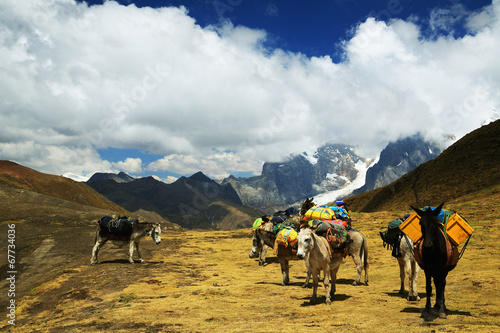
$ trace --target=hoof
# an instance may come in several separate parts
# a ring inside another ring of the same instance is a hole
[[[261,264],[263,265],[261,266],[265,266],[269,265],[265,262]]]
[[[326,306],[327,305],[331,305],[331,301],[330,300],[326,300],[328,301],[325,301]]]
[[[408,296],[407,299],[409,301],[420,301],[420,297],[418,296]]]
[[[443,312],[442,312],[440,313],[439,313],[438,317],[441,319],[447,319],[447,314]]]
[[[424,319],[426,321],[432,321],[435,317],[430,314],[429,311],[425,310],[424,310],[421,315],[420,317]]]

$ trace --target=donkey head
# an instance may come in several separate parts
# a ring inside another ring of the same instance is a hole
[[[444,202],[435,209],[427,208],[426,210],[422,210],[412,207],[417,213],[420,217],[420,221],[421,231],[423,236],[424,242],[424,248],[433,248],[437,238],[439,234],[439,227],[438,216],[444,204]]]
[[[147,234],[152,237],[153,241],[157,244],[159,244],[161,241],[161,225],[158,223],[154,223],[156,224],[153,224],[151,229],[149,230]]]
[[[249,251],[249,256],[250,258],[254,258],[258,256],[260,251],[263,246],[261,239],[259,236],[259,234],[258,229],[256,230],[254,230],[253,235],[252,244],[252,248],[250,252]]]
[[[302,229],[301,229],[297,237],[298,245],[297,253],[297,257],[300,259],[304,259],[309,252],[311,251],[314,246],[314,235],[313,237],[314,232],[312,228],[304,228]]]
[[[300,215],[303,216],[304,216],[309,209],[314,206],[315,206],[315,203],[313,201],[314,198],[312,197],[310,198],[306,198],[306,199],[302,205],[301,208]]]

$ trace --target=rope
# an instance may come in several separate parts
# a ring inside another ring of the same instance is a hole
[[[459,255],[458,259],[460,260],[462,257],[468,244],[470,239],[472,235],[472,233],[467,239],[467,240],[460,252]]]

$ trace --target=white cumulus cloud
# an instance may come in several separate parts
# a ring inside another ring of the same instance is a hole
[[[200,27],[184,8],[167,7],[156,9],[120,5],[112,0],[91,7],[71,0],[5,0],[0,3],[0,152],[1,159],[11,159],[46,172],[85,175],[98,171],[122,170],[131,172],[167,170],[185,175],[200,170],[214,177],[220,177],[236,171],[259,172],[263,161],[276,161],[293,153],[331,142],[359,145],[373,155],[392,140],[421,131],[429,137],[452,133],[460,137],[478,127],[499,108],[500,64],[496,58],[500,51],[500,3],[496,1],[479,12],[465,13],[460,6],[442,12],[433,11],[432,26],[442,30],[451,26],[455,19],[465,22],[472,34],[457,39],[451,34],[426,40],[415,20],[392,20],[387,23],[370,18],[358,24],[342,44],[345,60],[335,64],[329,56],[315,57],[265,47],[267,32],[226,23],[221,26]],[[144,150],[166,157],[146,165],[134,157],[113,163],[101,159],[96,149],[108,147]]]

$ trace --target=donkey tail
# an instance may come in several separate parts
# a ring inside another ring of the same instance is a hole
[[[366,237],[363,234],[363,243],[361,248],[362,256],[363,267],[365,272],[365,284],[368,285],[369,278],[368,271],[369,266],[368,259],[368,246]]]

